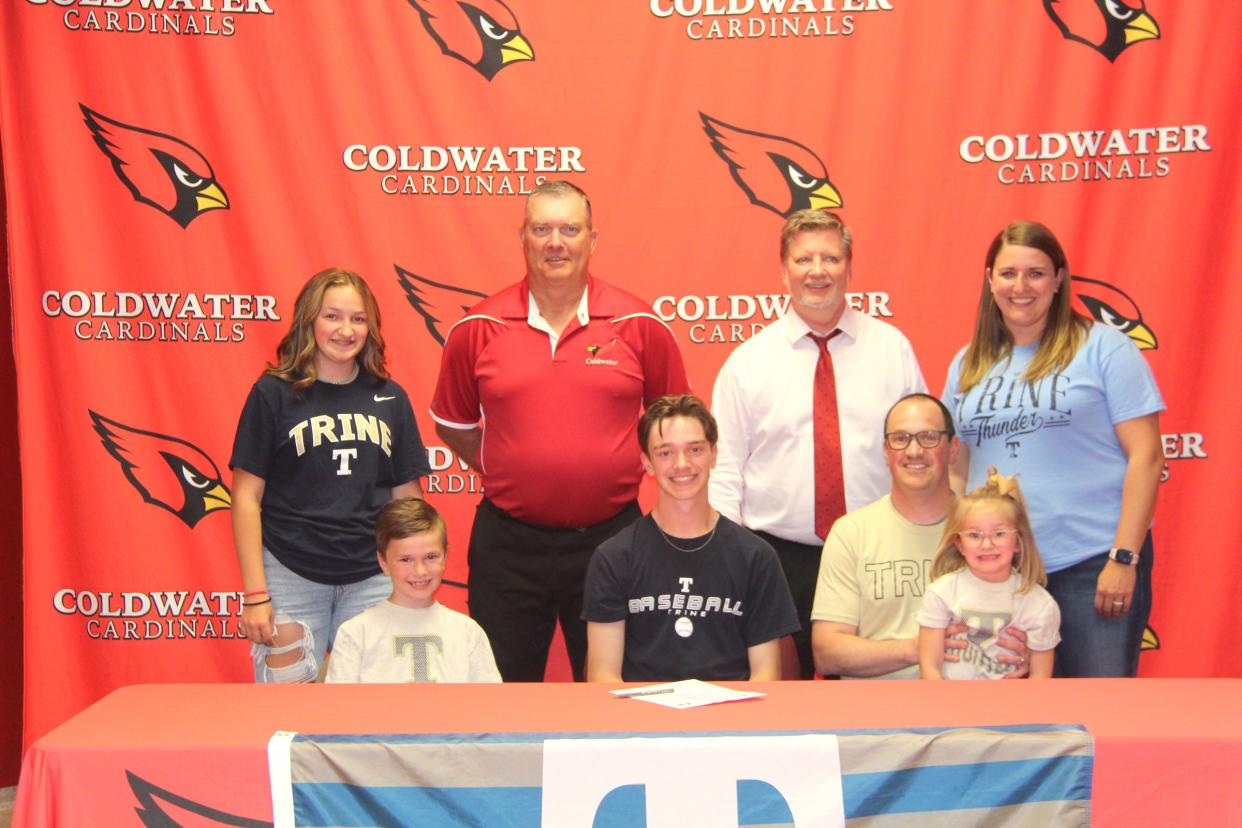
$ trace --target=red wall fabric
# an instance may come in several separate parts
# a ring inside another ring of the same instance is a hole
[[[1242,54],[1226,37],[1242,20],[1233,4],[1150,0],[1144,10],[1120,2],[924,3],[911,0],[636,0],[603,4],[478,0],[471,7],[447,0],[308,3],[285,0],[21,0],[0,5],[0,136],[3,140],[24,482],[27,741],[115,687],[139,681],[245,681],[249,663],[236,629],[239,581],[226,508],[186,508],[187,498],[229,481],[226,465],[240,404],[286,327],[296,291],[311,273],[335,264],[362,272],[379,297],[395,375],[412,395],[436,470],[428,492],[446,511],[451,530],[450,578],[463,582],[465,537],[479,485],[436,440],[427,411],[443,333],[464,307],[520,277],[521,196],[543,177],[568,177],[591,193],[600,237],[592,271],[648,299],[679,336],[695,388],[705,395],[727,353],[783,307],[776,249],[783,214],[801,203],[836,204],[855,232],[855,302],[907,332],[937,393],[951,357],[969,337],[988,241],[1016,217],[1045,221],[1066,245],[1083,305],[1143,342],[1170,409],[1162,418],[1169,467],[1157,514],[1157,600],[1142,675],[1238,675],[1242,662],[1227,633],[1242,581],[1230,550],[1228,473],[1240,455],[1223,422],[1237,400],[1230,342],[1242,295],[1226,279],[1241,266],[1236,86]],[[446,585],[443,600],[461,607],[462,590]]]

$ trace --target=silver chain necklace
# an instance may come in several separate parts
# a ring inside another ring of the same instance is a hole
[[[353,382],[357,377],[359,373],[359,367],[357,363],[355,363],[352,371],[348,377],[338,380],[328,379],[321,377],[316,377],[326,383],[336,385],[347,385]]]
[[[671,547],[681,552],[690,553],[699,551],[705,548],[713,539],[719,524],[719,517],[718,517],[706,539],[703,543],[696,547],[687,549],[678,545],[667,535],[653,516],[652,521],[663,538]]]

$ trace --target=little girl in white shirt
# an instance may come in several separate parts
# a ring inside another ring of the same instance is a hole
[[[997,639],[1010,625],[1027,633],[1030,678],[1047,678],[1052,676],[1054,647],[1059,643],[1060,610],[1045,588],[1047,581],[1017,479],[1004,477],[991,466],[986,485],[957,500],[932,564],[931,578],[918,619],[920,671],[922,679],[957,679],[1004,678],[1019,666],[1000,661],[996,656],[1012,654],[998,646]],[[968,646],[957,663],[943,661],[945,630],[950,624],[966,624]]]

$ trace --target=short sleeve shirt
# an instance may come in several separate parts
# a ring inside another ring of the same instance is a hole
[[[892,504],[889,494],[872,504],[847,514],[835,522],[824,547],[811,617],[812,621],[831,621],[855,627],[859,636],[869,640],[890,640],[915,637],[918,633],[917,614],[921,605],[933,559],[944,528],[944,521],[929,525],[916,524],[903,517]],[[919,674],[918,665],[912,666],[878,677],[888,679],[916,679]]]
[[[1015,347],[1011,361],[1000,363],[969,392],[961,393],[959,380],[964,350],[957,355],[950,368],[942,401],[951,409],[958,434],[970,453],[968,491],[984,483],[988,466],[995,466],[1005,475],[1019,474],[1039,550],[1048,571],[1059,571],[1110,549],[1119,518],[1127,460],[1114,429],[1118,423],[1164,410],[1165,406],[1149,365],[1131,339],[1120,332],[1096,322],[1069,366],[1032,383],[1021,378],[1038,346]]]
[[[397,683],[420,682],[461,683],[497,683],[501,680],[487,636],[474,620],[436,602],[425,608],[402,607],[386,600],[341,624],[333,647],[326,680],[331,683]]]
[[[667,542],[650,515],[637,521],[597,548],[588,568],[582,619],[591,622],[626,621],[622,676],[625,681],[665,681],[692,678],[707,680],[745,680],[750,674],[748,648],[795,632],[800,628],[793,602],[776,554],[767,543],[721,515],[712,539],[700,550],[686,553]]]
[[[549,334],[528,324],[529,289],[523,281],[476,305],[448,334],[431,412],[437,423],[452,428],[475,428],[481,418],[485,424],[478,462],[487,496],[498,507],[524,522],[553,527],[587,527],[611,518],[637,497],[642,470],[635,428],[644,405],[660,396],[689,391],[681,356],[671,331],[638,299],[597,279],[588,280],[586,309],[563,330],[553,350]]]
[[[407,395],[397,383],[362,373],[347,386],[317,382],[299,394],[284,380],[264,374],[253,386],[240,417],[230,464],[265,480],[262,508],[263,545],[285,566],[306,579],[325,584],[351,584],[379,573],[375,552],[375,523],[380,509],[391,497],[392,488],[417,479],[431,471]]]
[[[996,657],[1011,654],[997,643],[1001,634],[1011,626],[1026,633],[1028,648],[1033,651],[1051,651],[1059,642],[1060,611],[1055,601],[1044,588],[1034,584],[1027,592],[1018,592],[1022,578],[1015,572],[1004,582],[988,582],[977,577],[964,567],[939,578],[930,585],[917,619],[921,626],[942,630],[952,624],[966,624],[967,648],[959,653],[959,662],[943,662],[941,674],[950,679],[1002,678],[1018,666],[1002,662]]]

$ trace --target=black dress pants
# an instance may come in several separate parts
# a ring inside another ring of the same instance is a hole
[[[519,521],[484,497],[477,508],[468,548],[468,600],[470,615],[486,631],[503,681],[538,682],[544,679],[549,648],[559,619],[575,682],[584,680],[587,628],[581,617],[586,568],[596,547],[642,515],[635,501],[613,517],[590,527],[574,528],[538,526]]]

